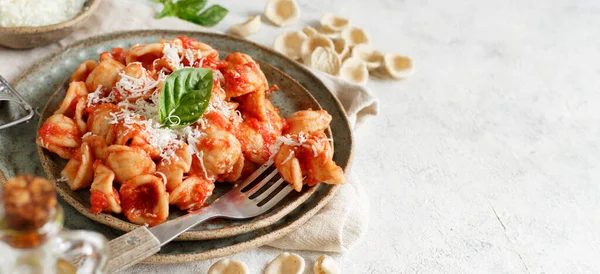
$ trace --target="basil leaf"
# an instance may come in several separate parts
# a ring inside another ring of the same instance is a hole
[[[185,16],[197,16],[200,11],[206,6],[207,2],[207,0],[180,0],[175,3],[176,11],[178,17]]]
[[[211,27],[215,25],[221,21],[228,13],[227,9],[219,5],[212,5],[200,14],[196,16],[189,16],[187,15],[182,17],[178,15],[180,18],[185,20],[202,26],[206,26]]]
[[[204,68],[183,68],[175,71],[166,78],[159,100],[159,109],[160,123],[168,127],[176,128],[188,125],[198,121],[207,108],[211,95],[214,82],[212,70]]]
[[[172,0],[168,0],[164,1],[159,1],[164,5],[162,10],[156,17],[156,19],[159,19],[165,17],[172,16],[176,16],[176,14],[175,5],[170,1]]]

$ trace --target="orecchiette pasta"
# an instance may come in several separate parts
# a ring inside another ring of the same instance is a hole
[[[62,114],[71,118],[74,116],[76,109],[76,105],[79,98],[88,94],[85,83],[83,82],[71,82],[65,96],[58,109],[53,114]]]
[[[100,87],[104,92],[109,92],[114,85],[117,81],[119,76],[119,72],[124,68],[123,64],[113,59],[107,59],[101,62],[100,62],[98,66],[92,70],[86,80],[86,84],[87,88],[90,92],[94,91]]]
[[[107,148],[108,155],[106,159],[107,166],[115,173],[115,178],[117,182],[123,182],[139,175],[148,174],[153,174],[156,170],[155,164],[152,160],[143,150],[138,147],[132,146],[112,145]]]
[[[182,210],[195,210],[201,208],[213,192],[216,182],[237,182],[244,179],[261,165],[272,160],[279,171],[295,190],[301,191],[304,185],[312,186],[319,182],[338,184],[345,181],[342,169],[332,160],[333,151],[325,132],[332,118],[325,110],[305,110],[292,114],[287,120],[281,117],[278,109],[269,101],[269,94],[278,90],[277,86],[270,86],[258,63],[251,57],[243,53],[235,52],[221,60],[217,51],[208,45],[183,36],[170,40],[161,40],[157,43],[136,45],[128,49],[116,48],[101,54],[98,61],[88,60],[80,64],[71,75],[69,88],[54,115],[50,116],[39,129],[38,145],[69,160],[61,173],[72,190],[90,187],[90,211],[96,214],[105,213],[124,214],[129,221],[136,224],[156,225],[168,219],[169,203]],[[179,125],[180,117],[170,112],[168,119],[177,126],[172,127],[161,123],[164,117],[159,115],[160,97],[172,72],[189,67],[211,69],[213,78],[211,94],[201,116],[194,123]]]
[[[66,182],[67,182],[72,190],[76,190],[91,186],[93,178],[93,164],[94,160],[90,146],[86,143],[83,143],[81,146],[70,159],[61,173],[62,176],[67,178]]]
[[[71,158],[71,154],[81,145],[81,135],[76,123],[70,118],[61,114],[54,114],[46,120],[42,127],[38,130],[39,136],[36,140],[36,143],[41,146],[65,159]]]
[[[94,178],[90,188],[91,193],[90,196],[90,205],[91,203],[90,211],[96,214],[102,212],[117,213],[121,213],[122,211],[119,193],[113,185],[115,175],[113,171],[101,163],[103,161],[97,160],[94,164]]]
[[[94,60],[87,60],[80,64],[71,75],[69,82],[73,82],[78,81],[85,82],[87,78],[91,72],[93,70],[98,66],[98,62]]]
[[[168,207],[169,203],[169,195],[167,192],[163,181],[157,177],[152,175],[141,175],[132,178],[126,181],[121,185],[120,192],[122,203],[122,208],[125,215],[131,222],[142,225],[147,224],[151,226],[164,222],[167,218],[169,213]]]
[[[201,208],[204,204],[206,198],[210,197],[214,188],[214,183],[210,180],[194,176],[192,176],[183,181],[180,185],[171,192],[169,196],[169,203],[177,206],[183,210],[195,210]]]

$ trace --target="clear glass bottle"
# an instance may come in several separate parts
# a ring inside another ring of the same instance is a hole
[[[0,189],[0,274],[18,274],[91,273],[97,274],[102,272],[107,260],[106,250],[107,244],[106,240],[101,234],[85,231],[63,231],[64,214],[61,207],[57,200],[54,185],[49,181],[43,178],[30,175],[21,175],[8,180]]]
[[[64,216],[61,208],[58,204],[47,223],[35,230],[16,230],[6,227],[5,217],[0,207],[0,273],[4,274],[53,273],[102,273],[107,258],[106,251],[107,241],[101,234],[87,231],[62,231]]]

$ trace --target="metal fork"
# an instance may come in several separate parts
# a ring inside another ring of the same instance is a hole
[[[268,161],[241,183],[237,184],[228,192],[216,200],[209,206],[188,214],[166,222],[149,229],[143,226],[119,237],[109,242],[110,257],[106,269],[107,273],[118,271],[126,268],[158,252],[162,246],[171,241],[184,232],[200,223],[213,218],[219,217],[237,219],[244,219],[259,216],[275,206],[293,190],[290,186],[279,174],[272,161]]]
[[[8,123],[0,125],[0,130],[22,123],[27,122],[34,117],[35,113],[34,109],[30,106],[18,92],[0,75],[0,101],[6,101],[13,102],[17,104],[27,112],[26,115]]]

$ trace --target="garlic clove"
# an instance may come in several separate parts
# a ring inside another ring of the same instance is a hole
[[[365,85],[368,81],[369,73],[366,63],[362,60],[358,58],[354,57],[350,57],[343,62],[340,68],[339,74],[341,79],[345,80],[349,82],[361,85]]]
[[[395,79],[399,79],[407,77],[412,74],[414,70],[414,66],[412,60],[408,57],[392,53],[389,53],[384,55],[383,61],[383,65],[380,70],[382,70],[386,75],[391,77]]]
[[[321,47],[334,49],[335,47],[332,40],[326,36],[321,34],[317,34],[307,39],[302,43],[301,50],[301,54],[302,58],[306,65],[306,63],[310,62],[310,57],[312,53],[317,47]]]
[[[325,13],[321,18],[320,22],[322,27],[326,29],[330,30],[334,32],[340,32],[350,26],[350,21],[347,19],[339,17],[332,13]]]
[[[310,67],[329,74],[334,76],[338,75],[339,70],[341,65],[341,61],[334,49],[321,47],[317,47],[311,54],[310,63]]]
[[[317,260],[314,265],[313,270],[314,274],[339,274],[340,272],[338,267],[334,260],[330,257],[326,255],[321,255]]]
[[[310,26],[307,26],[303,28],[302,31],[303,32],[309,37],[313,36],[319,33],[318,32],[315,28],[314,28]]]
[[[348,56],[350,52],[350,49],[345,40],[341,39],[336,39],[332,42],[334,43],[334,48],[336,52],[339,56],[342,61],[345,60]]]
[[[303,273],[305,266],[305,262],[303,258],[296,254],[292,253],[284,252],[272,260],[267,266],[263,274],[298,274]]]
[[[249,271],[246,265],[242,262],[237,260],[227,259],[223,259],[214,263],[208,270],[207,274],[248,274]]]
[[[302,55],[301,48],[303,44],[308,38],[304,32],[300,31],[296,31],[292,32],[287,32],[283,33],[276,38],[273,46],[275,50],[283,54],[289,58],[295,60],[300,59]]]
[[[242,37],[246,37],[259,31],[261,24],[261,19],[260,15],[258,15],[248,19],[248,20],[242,23],[234,25],[230,28],[230,31],[235,34]]]
[[[345,28],[341,33],[341,38],[344,39],[349,46],[352,46],[360,44],[369,44],[370,42],[369,36],[367,34],[363,29],[355,27]]]
[[[383,55],[380,51],[373,49],[370,45],[366,44],[360,44],[354,46],[352,50],[352,56],[361,59],[366,62],[367,67],[370,71],[380,67],[383,61]]]
[[[288,26],[298,21],[300,15],[300,11],[298,6],[295,0],[268,0],[268,1],[265,7],[264,15],[274,24],[281,27],[284,26]]]

